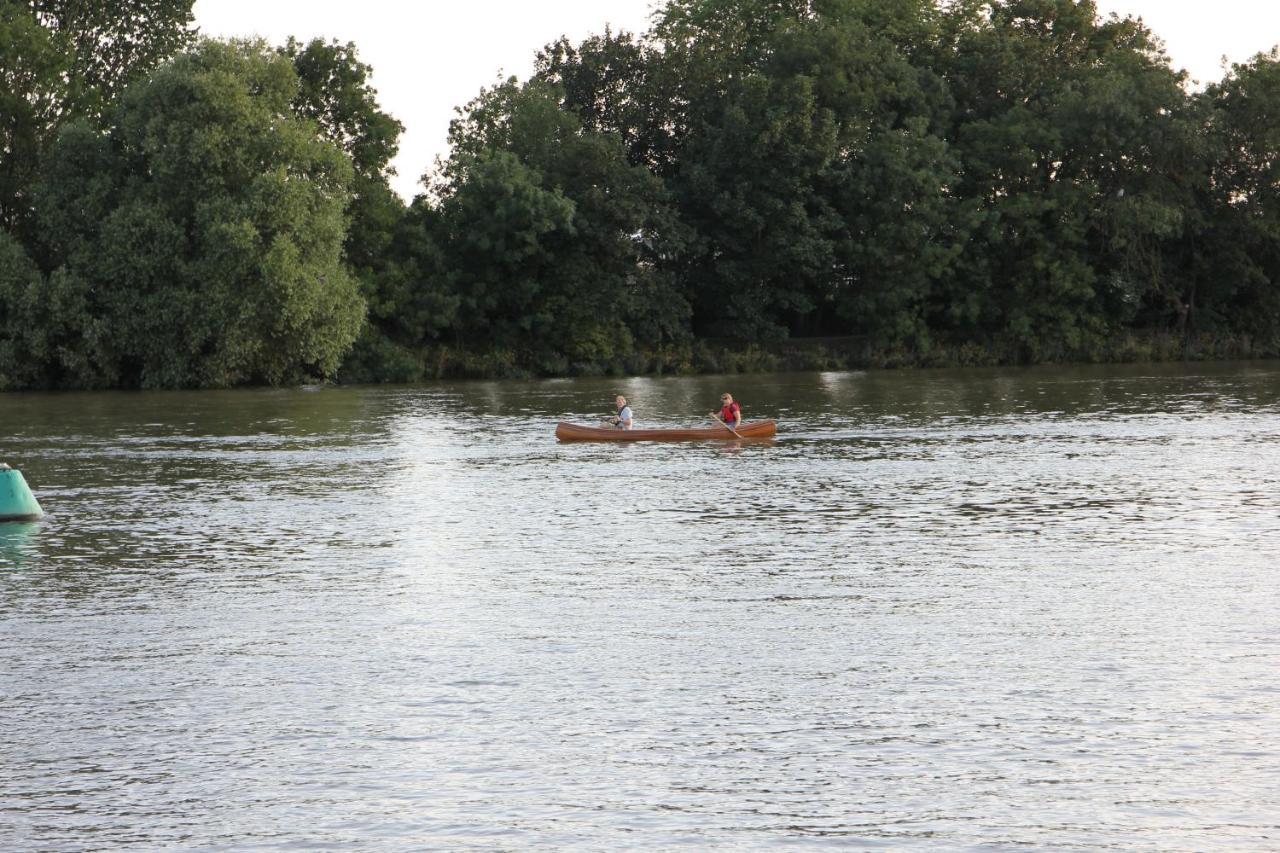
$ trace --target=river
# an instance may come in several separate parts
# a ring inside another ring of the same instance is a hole
[[[0,836],[6,849],[584,849],[872,848],[942,850],[1280,850],[1280,364],[1234,364],[841,373],[207,392],[0,395],[0,460],[21,468],[49,515],[40,523],[0,525]],[[639,426],[694,424],[725,389],[781,427],[774,443],[557,444],[555,422],[606,415],[616,392],[631,397]]]

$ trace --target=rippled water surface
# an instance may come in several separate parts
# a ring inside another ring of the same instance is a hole
[[[909,849],[1280,850],[1280,366],[1232,365],[444,384],[409,388],[1,396],[0,459],[21,467],[49,514],[41,524],[0,526],[0,845],[7,849],[745,849],[779,846]],[[600,417],[617,391],[630,395],[641,426],[692,424],[727,388],[752,416],[777,415],[781,433],[773,444],[557,445],[555,421]]]

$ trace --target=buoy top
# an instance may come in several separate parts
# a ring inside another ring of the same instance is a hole
[[[35,497],[31,492],[21,473],[0,462],[0,521],[31,520],[43,517],[43,511]]]

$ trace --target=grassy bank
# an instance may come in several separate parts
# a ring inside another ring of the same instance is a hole
[[[1008,366],[1042,364],[1086,364],[1232,360],[1280,357],[1280,341],[1237,336],[1202,335],[1191,337],[1160,333],[1136,334],[1128,333],[1080,347],[1029,348],[1008,344],[933,345],[927,349],[879,346],[863,338],[819,338],[738,344],[726,341],[704,340],[634,352],[606,362],[576,362],[560,356],[538,355],[507,350],[475,351],[459,347],[437,347],[416,351],[385,344],[375,348],[366,344],[354,354],[337,377],[340,383],[408,383],[434,379],[524,379],[541,377],[656,375],[737,374],[787,371]]]

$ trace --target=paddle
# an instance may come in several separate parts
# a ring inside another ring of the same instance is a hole
[[[712,414],[712,416],[716,422],[722,425],[740,439],[744,438],[735,429],[716,415]]]

